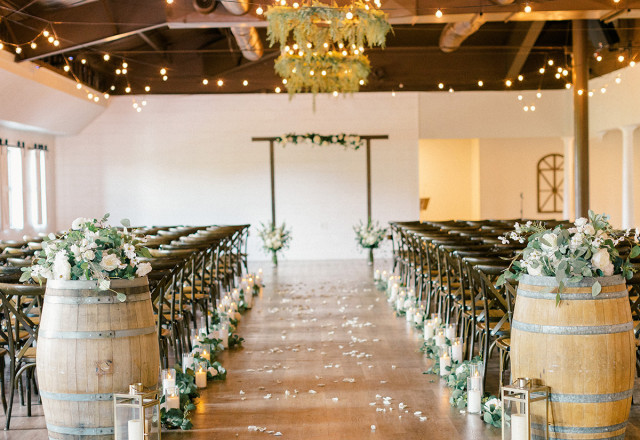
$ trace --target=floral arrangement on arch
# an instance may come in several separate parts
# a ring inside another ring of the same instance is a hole
[[[511,241],[522,243],[528,242],[527,246],[499,279],[497,283],[504,283],[505,279],[518,280],[522,274],[556,277],[560,292],[566,283],[580,282],[585,277],[601,277],[619,274],[629,280],[633,275],[634,269],[629,259],[640,256],[640,230],[636,230],[635,235],[631,236],[631,230],[617,234],[613,229],[606,214],[597,214],[590,210],[588,218],[578,218],[570,229],[560,225],[552,229],[546,229],[542,223],[530,221],[523,225],[516,223],[514,232],[500,238],[505,245]],[[618,247],[624,242],[629,246],[629,255],[625,258],[621,257]],[[596,279],[591,290],[594,297],[601,293],[601,285]],[[558,293],[557,302],[560,298]]]
[[[365,144],[363,140],[359,135],[345,134],[344,133],[333,135],[321,135],[316,133],[298,134],[291,134],[293,133],[284,135],[275,139],[275,142],[283,146],[287,144],[298,144],[305,143],[318,146],[326,146],[332,144],[342,145],[345,149],[350,148],[357,150]]]
[[[380,244],[384,239],[388,230],[382,227],[376,222],[370,220],[365,224],[361,221],[356,225],[353,228],[356,234],[356,240],[361,247],[365,249],[373,249],[378,248]]]
[[[98,280],[98,290],[110,290],[110,279],[132,279],[145,276],[152,270],[151,263],[140,261],[140,257],[150,258],[152,256],[144,245],[145,239],[135,235],[128,230],[130,223],[128,219],[121,220],[123,228],[107,226],[108,213],[101,219],[78,218],[71,224],[71,229],[58,236],[52,233],[43,240],[42,250],[35,253],[35,264],[24,268],[20,281],[26,281],[32,278],[40,283],[43,279],[52,280]],[[118,299],[125,300],[124,295],[119,294]]]
[[[277,265],[277,253],[282,251],[288,248],[292,239],[291,230],[287,230],[285,223],[283,222],[281,226],[276,226],[272,223],[268,223],[267,225],[261,224],[261,228],[258,230],[258,234],[263,242],[263,247],[266,252],[271,253],[274,264]]]

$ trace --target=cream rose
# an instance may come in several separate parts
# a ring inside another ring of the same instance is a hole
[[[528,275],[539,276],[543,275],[542,270],[542,266],[543,265],[539,264],[535,267],[530,265],[527,268]]]
[[[78,230],[82,229],[83,225],[88,221],[86,218],[80,217],[78,218],[76,218],[72,223],[72,227],[71,225],[72,230]]]
[[[613,275],[614,267],[610,259],[609,251],[603,248],[594,253],[592,257],[591,262],[594,268],[602,270],[605,276],[609,276]]]
[[[136,271],[136,275],[139,277],[143,277],[147,275],[150,271],[151,272],[152,268],[151,264],[147,262],[144,262],[139,264]]]
[[[552,233],[545,233],[540,240],[540,244],[543,251],[550,252],[555,252],[558,248],[557,242],[558,240],[558,236]]]
[[[61,251],[56,254],[54,259],[53,268],[53,275],[54,279],[63,280],[69,280],[71,277],[70,270],[71,272],[71,266],[69,262],[65,251]]]
[[[114,270],[120,266],[121,262],[118,257],[114,254],[106,254],[108,255],[103,255],[102,259],[100,263],[101,268],[108,272]]]

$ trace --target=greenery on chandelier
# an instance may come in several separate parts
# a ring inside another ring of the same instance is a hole
[[[283,146],[289,143],[292,144],[296,144],[305,143],[318,146],[326,146],[332,144],[336,144],[341,145],[346,148],[351,148],[357,150],[364,145],[364,142],[360,136],[341,133],[336,135],[321,135],[316,133],[298,134],[290,133],[275,139],[275,142]]]
[[[309,5],[294,7],[286,5],[271,6],[265,13],[268,24],[267,35],[271,46],[277,43],[281,46],[282,52],[275,62],[276,73],[282,77],[290,95],[301,92],[322,93],[350,93],[357,92],[361,86],[366,84],[370,69],[368,57],[364,53],[365,48],[378,46],[384,48],[388,32],[392,30],[385,13],[368,2],[359,0],[348,6],[338,7],[314,1]]]
[[[360,86],[366,84],[370,71],[370,64],[368,58],[361,53],[344,55],[344,53],[331,51],[311,56],[301,56],[296,53],[283,52],[275,61],[275,72],[286,81],[287,92],[291,95],[302,92],[321,93],[350,93],[357,92]]]

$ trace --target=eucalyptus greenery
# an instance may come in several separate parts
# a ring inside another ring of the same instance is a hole
[[[287,144],[295,144],[306,143],[317,146],[325,146],[335,144],[343,146],[345,149],[350,148],[357,150],[364,145],[364,141],[360,136],[349,134],[323,135],[316,133],[298,134],[290,133],[283,136],[276,138],[275,142],[283,146]]]
[[[506,236],[499,238],[505,243],[516,241],[522,243],[528,241],[527,247],[512,262],[510,266],[498,279],[498,284],[503,284],[507,280],[519,280],[522,274],[555,277],[558,283],[557,304],[560,300],[560,294],[566,284],[579,282],[586,277],[593,277],[592,294],[595,298],[601,291],[601,285],[597,278],[619,274],[628,279],[633,276],[634,268],[629,260],[640,255],[640,230],[636,230],[634,237],[629,229],[624,233],[616,233],[609,222],[609,217],[605,214],[597,214],[590,210],[588,218],[578,218],[572,227],[566,228],[563,224],[549,230],[541,223],[528,222],[523,225],[515,224],[515,230]],[[620,254],[618,248],[626,243],[630,253],[624,259]]]

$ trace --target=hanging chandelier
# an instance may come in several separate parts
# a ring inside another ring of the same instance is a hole
[[[357,92],[361,86],[365,85],[370,71],[369,58],[364,54],[365,48],[378,47],[384,48],[388,32],[392,30],[387,18],[387,14],[380,10],[380,1],[358,0],[352,4],[344,7],[331,6],[315,1],[308,5],[301,5],[294,3],[291,7],[283,0],[279,4],[271,7],[264,13],[268,23],[267,35],[271,46],[277,43],[281,46],[281,53],[275,62],[275,71],[282,78],[290,95],[302,92],[339,94]]]

